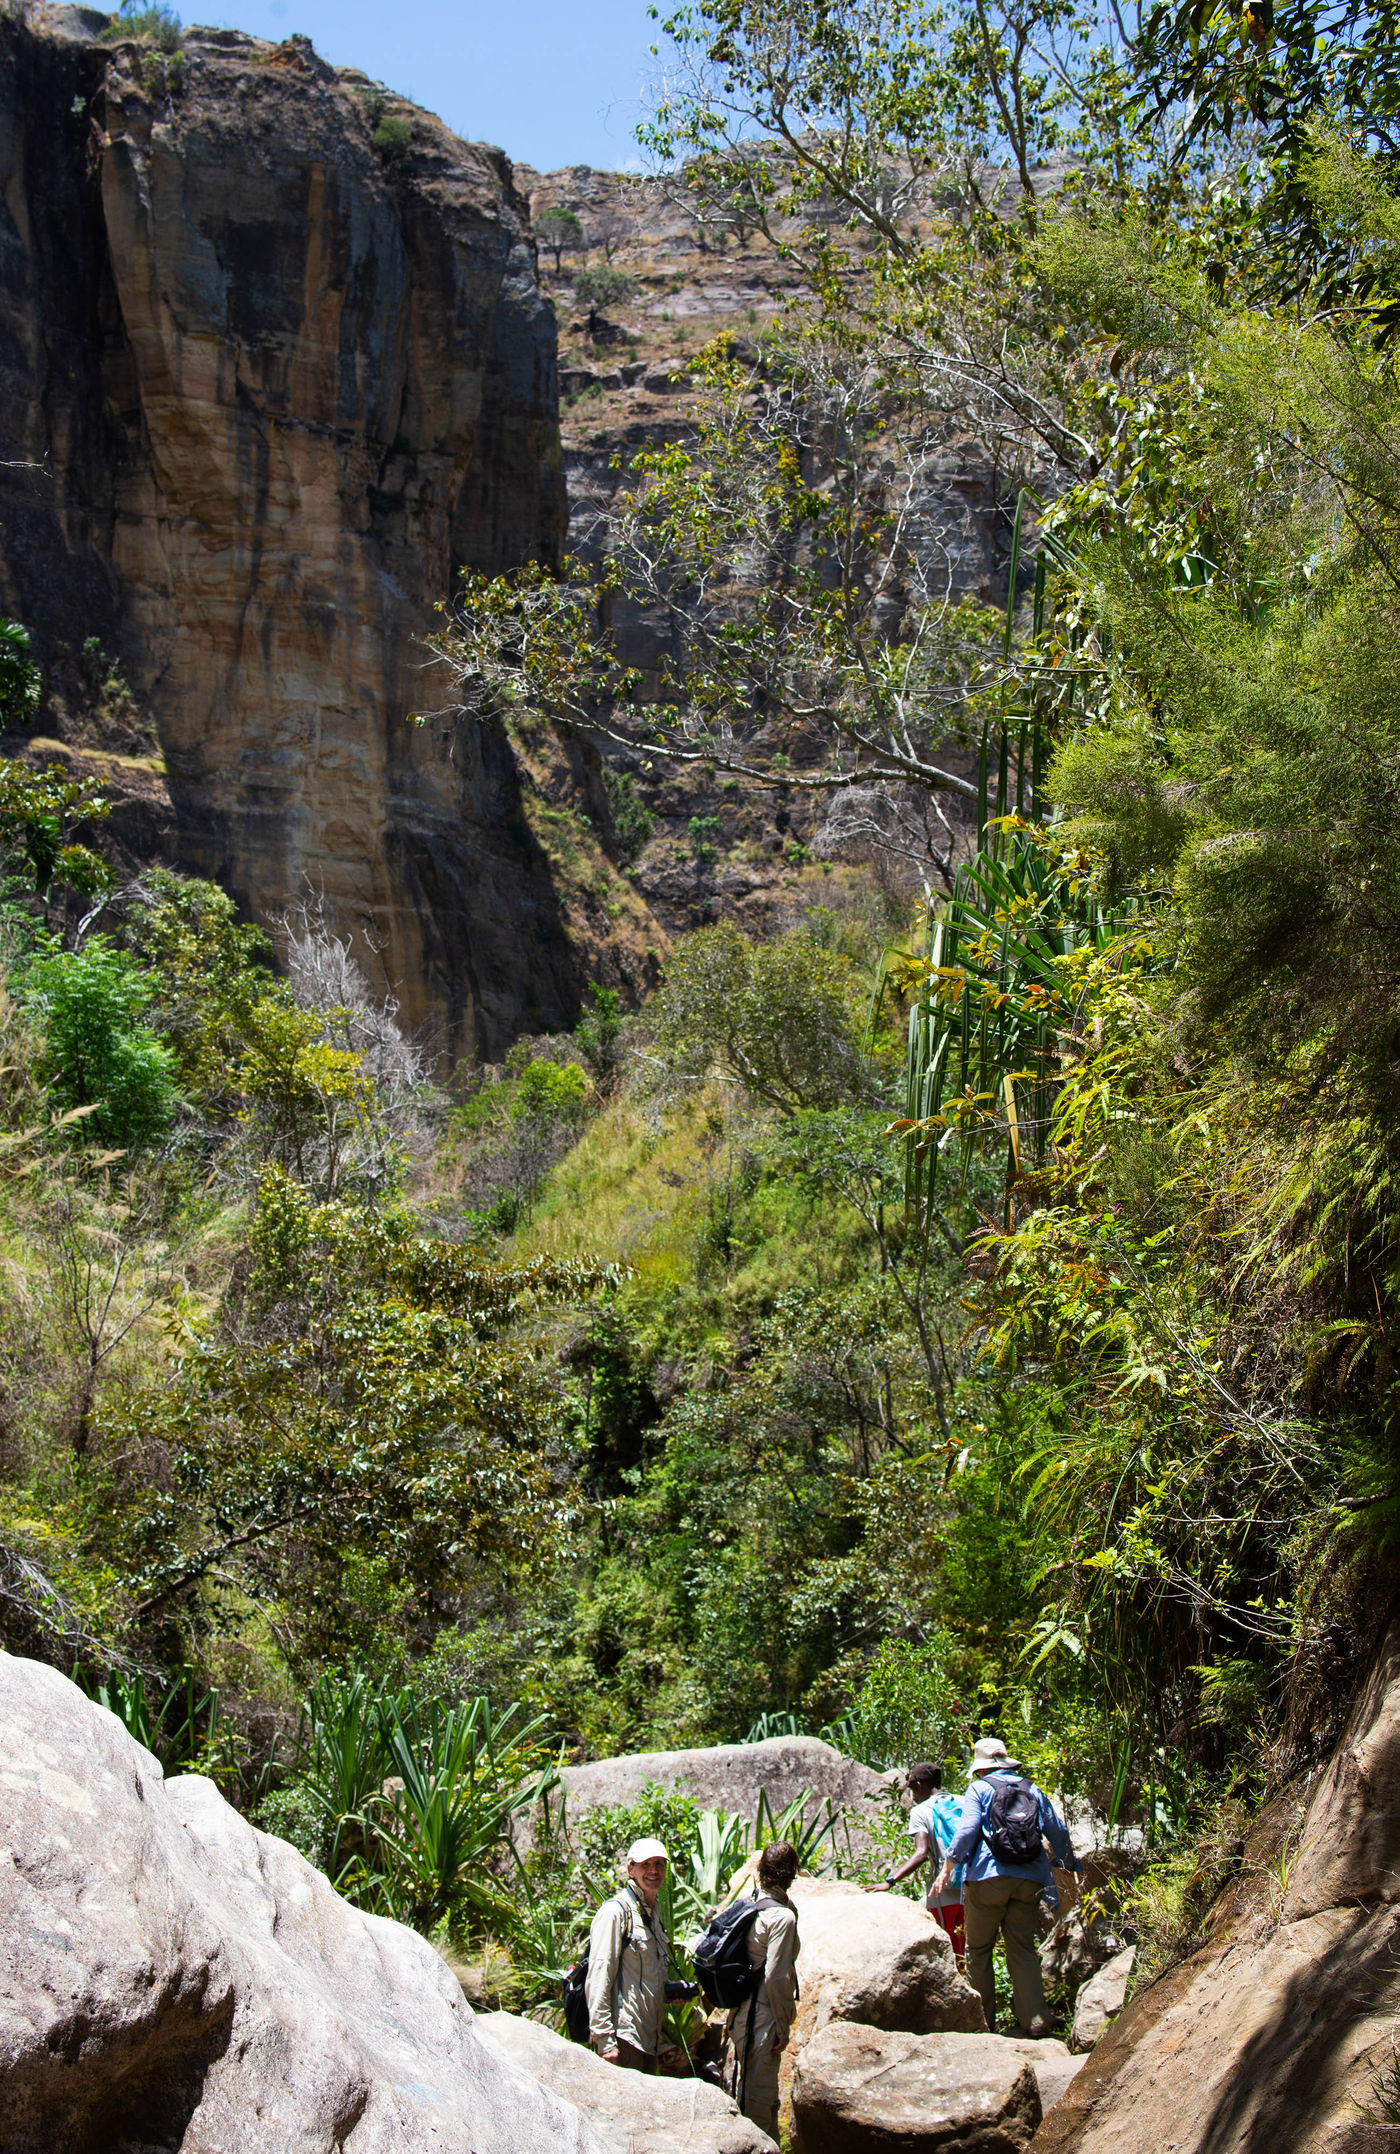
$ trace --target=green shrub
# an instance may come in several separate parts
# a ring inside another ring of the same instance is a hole
[[[937,1631],[925,1644],[887,1638],[875,1654],[856,1698],[851,1721],[851,1746],[855,1755],[876,1768],[906,1767],[917,1759],[940,1763],[964,1758],[971,1743],[967,1717],[946,1664],[953,1643],[947,1632]]]
[[[715,842],[720,830],[719,818],[712,815],[697,815],[690,818],[688,829],[688,838],[692,856],[697,864],[708,864],[718,856]]]
[[[651,837],[654,826],[653,818],[641,796],[634,775],[604,763],[603,777],[611,811],[619,856],[625,865],[637,859]]]
[[[596,1078],[602,1079],[612,1071],[618,1059],[618,1042],[623,1023],[619,990],[602,987],[595,982],[588,986],[589,1006],[575,1028],[575,1037]]]
[[[169,7],[156,0],[156,4],[143,8],[124,6],[100,35],[101,42],[112,43],[132,40],[151,45],[166,53],[174,53],[181,43],[182,25],[179,16]]]
[[[43,893],[57,880],[86,895],[110,885],[111,875],[101,858],[84,845],[70,842],[75,829],[106,816],[109,807],[90,783],[70,780],[59,767],[36,772],[19,761],[0,757],[0,902],[11,889]]]
[[[173,1054],[142,1021],[154,988],[127,953],[96,937],[80,952],[56,952],[32,961],[24,978],[24,999],[31,1017],[41,1025],[46,1039],[37,1071],[59,1108],[95,1107],[90,1130],[108,1143],[125,1147],[147,1143],[160,1136],[170,1123],[177,1103]]]
[[[37,715],[40,698],[41,683],[38,667],[32,662],[29,632],[14,620],[0,619],[0,724],[29,726]]]
[[[401,115],[387,113],[379,119],[372,136],[373,147],[387,164],[397,164],[405,159],[412,145],[413,132],[411,123]]]
[[[266,1796],[255,1812],[252,1821],[259,1830],[289,1843],[317,1868],[325,1868],[327,1861],[322,1809],[314,1792],[305,1782],[297,1781]]]
[[[574,297],[579,305],[595,310],[611,305],[625,304],[636,292],[636,280],[626,273],[607,267],[581,270],[574,280]]]
[[[537,1058],[529,1062],[521,1073],[516,1088],[512,1111],[517,1119],[548,1120],[569,1118],[577,1114],[588,1097],[590,1086],[587,1074],[577,1062],[558,1064]]]

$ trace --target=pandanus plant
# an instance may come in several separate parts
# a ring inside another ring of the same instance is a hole
[[[507,1830],[511,1817],[534,1806],[558,1777],[552,1759],[522,1778],[521,1766],[544,1721],[520,1725],[517,1707],[494,1716],[489,1700],[480,1697],[425,1718],[394,1703],[387,1708],[384,1724],[397,1785],[389,1794],[390,1815],[379,1835],[389,1897],[414,1925],[427,1928],[450,1913],[468,1910],[501,1926],[514,1922],[514,1900],[489,1867],[497,1856],[516,1865]]]
[[[956,873],[950,894],[928,904],[922,955],[888,954],[877,989],[910,995],[904,1115],[890,1130],[905,1139],[905,1192],[911,1226],[927,1240],[941,1160],[951,1151],[964,1169],[973,1151],[1005,1145],[1007,1204],[1023,1171],[1043,1163],[1060,1079],[1060,1045],[1074,1025],[1073,996],[1065,961],[1081,950],[1101,951],[1133,929],[1140,909],[1133,898],[1106,905],[1089,858],[1041,826],[1043,774],[1051,740],[1080,718],[1086,689],[1102,682],[1098,662],[1061,662],[1063,648],[1049,664],[1034,656],[1008,679],[1002,713],[982,730],[978,770],[978,846]],[[1046,631],[1046,561],[1070,565],[1053,540],[1044,540],[1035,563],[1032,614],[1033,653]],[[1008,591],[1014,596],[1020,564],[1025,496],[1020,496],[1013,528]],[[1007,603],[1005,658],[1011,662],[1013,606]]]
[[[303,1727],[304,1781],[321,1816],[328,1872],[339,1889],[358,1902],[428,1930],[453,1915],[473,1913],[509,1924],[514,1906],[498,1875],[518,1867],[509,1835],[510,1819],[540,1802],[557,1779],[557,1769],[538,1747],[542,1721],[523,1722],[516,1707],[497,1714],[483,1697],[450,1707],[421,1706],[409,1690],[384,1691],[358,1675],[344,1680],[321,1679],[307,1698]]]

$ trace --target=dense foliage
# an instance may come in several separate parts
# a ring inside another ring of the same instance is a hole
[[[993,1727],[1047,1780],[1154,1856],[1138,1902],[1154,1965],[1189,1939],[1260,1798],[1326,1751],[1390,1602],[1400,1295],[1396,829],[1400,743],[1400,416],[1390,310],[1400,258],[1388,17],[1349,9],[1219,10],[1199,37],[1164,7],[1131,39],[1054,0],[1021,9],[708,0],[674,17],[675,91],[655,130],[706,215],[803,264],[795,319],[709,354],[698,434],[641,459],[598,571],[467,582],[441,643],[487,714],[538,713],[667,756],[838,796],[840,826],[886,859],[879,880],[833,872],[828,903],[761,944],[724,921],[678,943],[654,1001],[631,1019],[598,988],[572,1036],[519,1042],[503,1070],[457,1073],[445,1095],[324,921],[287,920],[278,955],[215,888],[160,874],[119,890],[84,844],[101,806],[59,776],[1,764],[4,1328],[0,1357],[0,1607],[6,1640],[77,1669],[170,1757],[196,1758],[359,1895],[497,1961],[492,1994],[535,1995],[559,1967],[627,1819],[511,1853],[511,1821],[571,1753],[822,1729],[876,1765],[947,1758]],[[1000,476],[1006,603],[950,582],[935,478],[951,429]],[[620,664],[606,632],[616,594],[671,621],[672,666],[649,684]],[[667,1815],[702,1898],[738,1850],[722,1821]],[[609,789],[623,845],[647,842],[634,781]],[[24,700],[27,653],[11,635],[0,683]]]

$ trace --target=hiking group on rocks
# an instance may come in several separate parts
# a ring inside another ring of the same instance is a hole
[[[980,1996],[988,2030],[996,2025],[994,1946],[1003,1940],[1018,2032],[1033,2039],[1048,2031],[1048,2015],[1037,1942],[1042,1910],[1059,1906],[1050,1857],[1063,1870],[1079,1870],[1063,1818],[998,1739],[984,1737],[974,1745],[965,1794],[944,1793],[940,1769],[921,1761],[907,1770],[913,1854],[873,1889],[883,1893],[928,1864],[932,1873],[925,1905],[948,1936],[958,1966]],[[723,2084],[747,2117],[776,2140],[781,2056],[789,2041],[798,2005],[798,1915],[789,1894],[799,1871],[799,1855],[787,1841],[762,1848],[752,1885],[717,1913],[691,1954],[707,2004],[725,2010]],[[670,1945],[658,1907],[669,1855],[660,1839],[634,1842],[626,1857],[626,1882],[595,1912],[586,1954],[566,1983],[565,2004],[570,2033],[621,2068],[655,2074],[667,2057],[665,2021],[668,2002],[695,1997],[698,1984],[668,1979]]]

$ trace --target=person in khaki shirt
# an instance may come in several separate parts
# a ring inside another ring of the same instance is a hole
[[[799,1995],[796,1967],[799,1945],[796,1911],[787,1896],[799,1868],[798,1854],[788,1842],[778,1842],[763,1849],[758,1862],[758,1893],[775,1904],[761,1908],[750,1928],[748,1942],[751,1964],[764,1970],[753,1998],[732,2009],[727,2026],[725,2084],[746,2115],[776,2141],[778,2136],[779,2062],[791,2032]]]
[[[669,1946],[657,1906],[668,1858],[663,1844],[655,1838],[634,1842],[627,1856],[627,1883],[598,1909],[591,1926],[586,1990],[592,2047],[606,2061],[641,2072],[655,2072],[662,2041]]]

